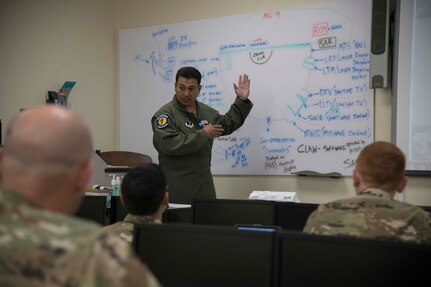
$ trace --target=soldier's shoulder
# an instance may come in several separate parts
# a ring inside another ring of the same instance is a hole
[[[171,114],[173,109],[174,105],[173,101],[170,101],[162,106],[154,113],[154,117],[156,117],[163,114]]]
[[[128,243],[118,237],[105,232],[101,232],[98,238],[95,250],[95,259],[104,266],[99,269],[101,273],[100,276],[106,281],[112,283],[112,286],[160,286],[157,280],[145,264],[143,264],[133,251]]]

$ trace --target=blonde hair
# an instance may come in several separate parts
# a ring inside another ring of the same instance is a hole
[[[360,173],[365,184],[369,187],[373,187],[380,188],[387,191],[393,191],[403,179],[405,175],[405,168],[406,160],[402,151],[396,146],[388,142],[378,141],[367,145],[360,153],[356,162],[356,168]]]

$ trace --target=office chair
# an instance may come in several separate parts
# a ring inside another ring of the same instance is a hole
[[[127,151],[107,151],[105,152],[100,152],[99,156],[110,166],[126,166],[132,168],[138,165],[145,163],[152,163],[152,158],[148,155],[140,153]]]

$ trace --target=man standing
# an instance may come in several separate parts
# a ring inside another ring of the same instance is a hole
[[[26,109],[12,120],[7,131],[4,148],[0,152],[0,170],[2,177],[0,195],[0,286],[160,286],[154,276],[138,259],[128,245],[118,238],[104,233],[99,225],[71,216],[78,208],[87,188],[93,169],[91,158],[91,137],[87,126],[76,114],[58,106],[50,105]]]
[[[234,84],[234,89],[237,96],[226,115],[220,115],[218,111],[196,100],[201,90],[201,73],[193,67],[184,67],[177,71],[175,86],[175,95],[172,101],[160,108],[151,119],[153,132],[153,144],[159,154],[159,164],[166,176],[169,187],[170,202],[191,204],[196,199],[208,199],[217,198],[211,172],[211,153],[214,138],[225,135],[229,135],[241,126],[250,112],[253,105],[248,98],[250,93],[250,80],[246,74],[239,77],[238,84]]]
[[[407,183],[407,178],[405,174],[405,155],[394,145],[387,142],[374,142],[365,147],[360,153],[356,162],[356,167],[353,173],[353,184],[357,196],[350,198],[335,201],[320,205],[309,217],[304,228],[304,232],[316,234],[331,235],[344,235],[368,238],[390,238],[399,240],[431,243],[431,217],[427,212],[419,207],[395,200],[395,194],[403,192]]]

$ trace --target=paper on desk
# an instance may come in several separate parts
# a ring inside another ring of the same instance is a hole
[[[110,193],[108,192],[86,192],[85,195],[92,196],[105,196]]]
[[[249,195],[249,199],[259,200],[278,201],[295,202],[299,203],[300,202],[299,197],[298,197],[296,192],[280,191],[254,191]]]
[[[169,209],[184,208],[189,208],[192,206],[189,204],[183,204],[169,203],[169,207],[168,207]]]

